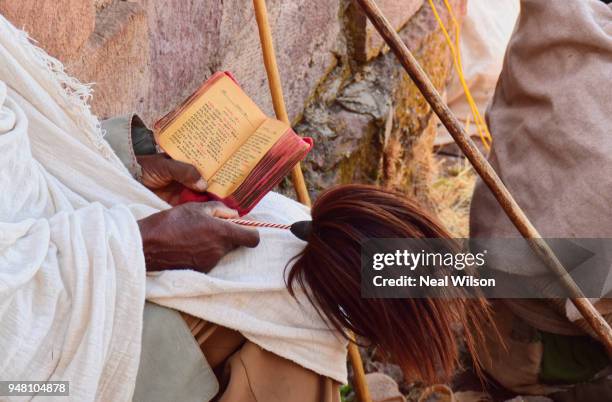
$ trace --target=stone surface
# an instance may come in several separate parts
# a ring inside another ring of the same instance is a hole
[[[428,191],[430,179],[433,143],[436,125],[430,107],[391,53],[383,53],[366,63],[355,62],[348,45],[347,54],[321,84],[315,97],[305,109],[304,117],[296,128],[298,132],[315,138],[315,147],[304,163],[306,181],[313,196],[334,184],[355,182],[376,184],[414,194],[422,203],[429,204]],[[409,24],[400,31],[400,35],[429,75],[437,88],[443,89],[451,73],[451,62],[450,53],[429,6],[423,6],[411,19]],[[465,0],[450,0],[454,10],[462,10]],[[444,11],[441,16],[447,24],[450,18]]]
[[[336,50],[340,32],[340,22],[338,18],[340,0],[275,0],[267,2],[269,16],[287,109],[291,120],[295,121],[299,118],[307,100],[311,97],[320,80],[336,62],[334,54]],[[246,91],[268,113],[273,115],[273,111],[262,56],[256,22],[251,3],[243,0],[230,0],[224,2],[224,12],[221,24],[221,48],[223,52],[219,68],[232,70]]]
[[[76,0],[0,0],[0,13],[18,27],[25,30],[37,41],[43,46],[48,53],[63,60],[68,57],[75,55],[87,41],[94,29],[95,21],[95,9],[92,1]]]
[[[93,0],[94,5],[97,11],[99,11],[106,7],[107,6],[113,3],[114,0]]]
[[[131,1],[113,0],[0,0],[0,11],[14,23],[25,28],[48,51],[66,64],[68,71],[83,81],[95,83],[96,95],[93,100],[93,110],[102,117],[135,111],[143,115],[145,121],[151,123],[190,95],[213,73],[220,70],[232,71],[246,91],[267,113],[273,114],[252,4],[243,0],[135,0]],[[341,0],[268,0],[267,4],[288,111],[291,119],[298,120],[306,102],[313,94],[320,80],[335,64],[335,53],[342,24],[338,17]]]
[[[430,159],[435,125],[429,107],[392,54],[381,50],[381,40],[350,0],[266,0],[287,107],[298,132],[315,138],[315,148],[304,164],[307,182],[312,195],[334,184],[353,182],[373,183],[414,193],[426,203]],[[233,72],[248,94],[269,114],[273,113],[252,4],[243,0],[45,0],[0,0],[0,11],[19,26],[25,27],[40,44],[65,63],[67,70],[82,81],[95,83],[93,109],[101,118],[136,111],[150,124],[184,99],[215,71],[228,70]],[[430,75],[438,88],[443,88],[451,71],[450,54],[428,4],[422,0],[377,0],[403,38]],[[467,0],[450,0],[456,14],[461,15]],[[435,0],[446,24],[450,21],[442,0]]]
[[[267,113],[273,114],[266,75],[262,60],[257,27],[251,2],[242,0],[214,1],[175,0],[163,2],[156,0],[145,0],[141,2],[147,11],[151,36],[150,40],[152,72],[155,85],[148,100],[146,119],[150,121],[156,113],[162,113],[172,108],[195,90],[209,76],[215,71],[228,70],[234,74],[245,90]],[[340,1],[318,0],[268,0],[269,15],[287,108],[291,119],[295,120],[316,87],[319,79],[335,62],[333,51],[340,31],[340,23],[337,17]]]
[[[143,113],[147,111],[145,101],[149,95],[150,76],[149,51],[148,46],[142,46],[142,38],[147,36],[147,23],[144,9],[139,4],[123,1],[117,1],[109,4],[97,13],[94,31],[78,54],[64,58],[65,66],[70,73],[76,75],[81,81],[94,83],[94,110],[100,117],[104,118],[133,111]]]
[[[366,380],[372,401],[373,402],[406,402],[406,398],[400,393],[397,383],[390,377],[382,373],[368,373],[366,376]]]
[[[383,48],[385,44],[383,39],[378,33],[373,25],[367,18],[359,6],[353,1],[349,6],[347,14],[349,18],[349,32],[353,54],[354,58],[361,61],[367,61],[377,56]],[[378,6],[394,28],[398,31],[405,27],[408,22],[423,5],[424,0],[380,0],[376,2]]]
[[[141,46],[148,47],[150,52],[151,80],[146,89],[144,119],[149,123],[161,116],[181,102],[198,88],[218,67],[220,54],[224,51],[220,46],[220,24],[224,8],[223,2],[212,0],[143,0],[138,1],[145,10],[149,32],[149,37],[141,42]]]

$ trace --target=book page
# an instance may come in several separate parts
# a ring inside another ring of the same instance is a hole
[[[228,196],[242,183],[257,164],[279,139],[290,127],[286,124],[280,121],[273,119],[266,119],[262,124],[216,173],[209,182],[209,187],[207,191],[219,197],[224,198]]]
[[[264,121],[266,117],[253,101],[249,98],[231,78],[223,75],[211,84],[205,91],[159,134],[157,140],[162,149],[174,159],[194,165],[206,180],[210,180],[215,173]]]

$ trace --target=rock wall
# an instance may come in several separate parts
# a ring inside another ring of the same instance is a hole
[[[133,1],[111,0],[0,0],[0,12],[16,25],[22,27],[52,55],[60,59],[71,73],[83,81],[95,83],[94,110],[101,118],[137,110],[150,123],[187,97],[212,73],[219,70],[231,70],[249,95],[268,112],[272,110],[253,9],[250,0],[137,0]],[[285,85],[286,101],[291,118],[297,118],[320,79],[335,62],[335,52],[341,29],[339,18],[340,0],[268,0],[270,22],[273,28],[282,80]]]
[[[338,63],[318,87],[316,95],[310,100],[296,129],[302,134],[312,136],[317,140],[315,150],[308,157],[304,164],[306,180],[313,195],[334,184],[355,182],[375,184],[412,193],[425,204],[431,207],[428,195],[437,121],[427,103],[395,58],[370,31],[369,25],[363,23],[363,14],[352,4],[348,2],[344,11],[346,47],[338,58]],[[398,18],[398,2],[390,0],[388,5],[401,37],[427,72],[437,88],[442,92],[451,74],[451,55],[428,2],[409,2],[403,10],[412,10],[413,14],[406,14],[407,19]],[[465,14],[466,0],[450,0],[450,5],[459,17]],[[435,2],[445,24],[449,26],[449,17],[441,0]],[[379,1],[380,5],[385,6],[387,2]]]
[[[305,163],[306,178],[313,194],[335,183],[357,181],[418,190],[427,187],[427,167],[433,136],[433,121],[429,108],[360,10],[350,0],[267,0],[288,111],[299,132],[315,138],[316,148]],[[68,71],[84,82],[95,83],[94,110],[101,118],[136,111],[150,124],[189,95],[212,73],[219,70],[231,70],[249,95],[271,115],[272,110],[252,4],[246,0],[0,0],[0,12],[19,27],[23,28],[51,54],[64,62]],[[440,88],[444,87],[450,71],[450,56],[427,2],[420,0],[378,0],[379,5]],[[458,15],[464,13],[466,0],[450,0]],[[443,0],[436,0],[440,10],[444,9]],[[442,18],[448,23],[448,16],[442,11]]]

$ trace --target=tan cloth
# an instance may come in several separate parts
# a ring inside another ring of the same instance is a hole
[[[554,0],[521,0],[521,11],[515,32],[509,44],[498,86],[488,113],[488,121],[494,139],[490,162],[543,237],[612,237],[612,219],[610,213],[612,194],[612,138],[610,130],[612,111],[612,6],[595,0],[574,1]],[[478,182],[471,204],[471,237],[520,237],[483,182]],[[518,258],[506,265],[515,273],[519,271],[528,272],[535,268],[521,263]],[[537,327],[541,321],[536,318],[528,322]]]
[[[543,345],[538,340],[537,330],[516,316],[503,302],[493,302],[493,320],[490,327],[483,332],[485,336],[485,346],[478,351],[479,357],[485,371],[506,388],[520,394],[534,394],[539,395],[552,393],[561,389],[541,384],[540,385],[539,376],[543,352]]]
[[[541,375],[546,346],[539,331],[515,314],[508,306],[506,301],[497,300],[492,303],[493,317],[489,327],[483,332],[485,336],[485,345],[477,351],[484,370],[505,388],[519,394],[540,395],[550,395],[553,400],[558,401],[586,402],[612,400],[612,382],[608,376],[609,370],[605,370],[596,375],[592,380],[575,384],[549,384],[542,381]],[[592,397],[597,394],[597,398]]]
[[[264,350],[251,342],[246,342],[237,352],[228,359],[221,376],[222,394],[217,401],[222,402],[284,402],[288,401],[297,402],[340,402],[339,384],[327,377],[323,377],[292,362]]]
[[[329,378],[315,373],[295,363],[274,354],[245,339],[241,334],[225,327],[218,326],[186,314],[182,314],[188,326],[199,344],[208,362],[219,378],[220,390],[214,401],[223,402],[340,402],[339,383]]]
[[[612,110],[612,6],[593,0],[574,1],[554,0],[521,0],[521,11],[515,32],[510,41],[499,82],[487,118],[494,139],[490,162],[543,237],[612,237],[612,219],[610,213],[612,194],[612,140],[610,129]],[[568,335],[580,334],[579,327],[566,319],[565,302],[557,304],[543,300],[507,300],[494,304],[494,319],[503,341],[492,330],[486,332],[488,342],[482,352],[484,369],[504,386],[517,392],[539,394],[551,392],[551,387],[540,384],[538,376],[542,359],[542,344],[534,339],[534,329]],[[470,236],[475,237],[520,237],[483,182],[478,182],[472,203]],[[546,267],[524,264],[517,255],[514,260],[496,263],[493,267],[513,273],[533,274]]]

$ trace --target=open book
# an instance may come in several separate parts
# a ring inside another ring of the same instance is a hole
[[[194,165],[209,183],[207,194],[233,208],[243,215],[249,212],[265,194],[271,190],[312,148],[312,139],[299,137],[288,124],[266,116],[244,92],[229,73],[220,72],[215,74],[181,105],[158,121],[154,128],[157,143],[171,158]]]

